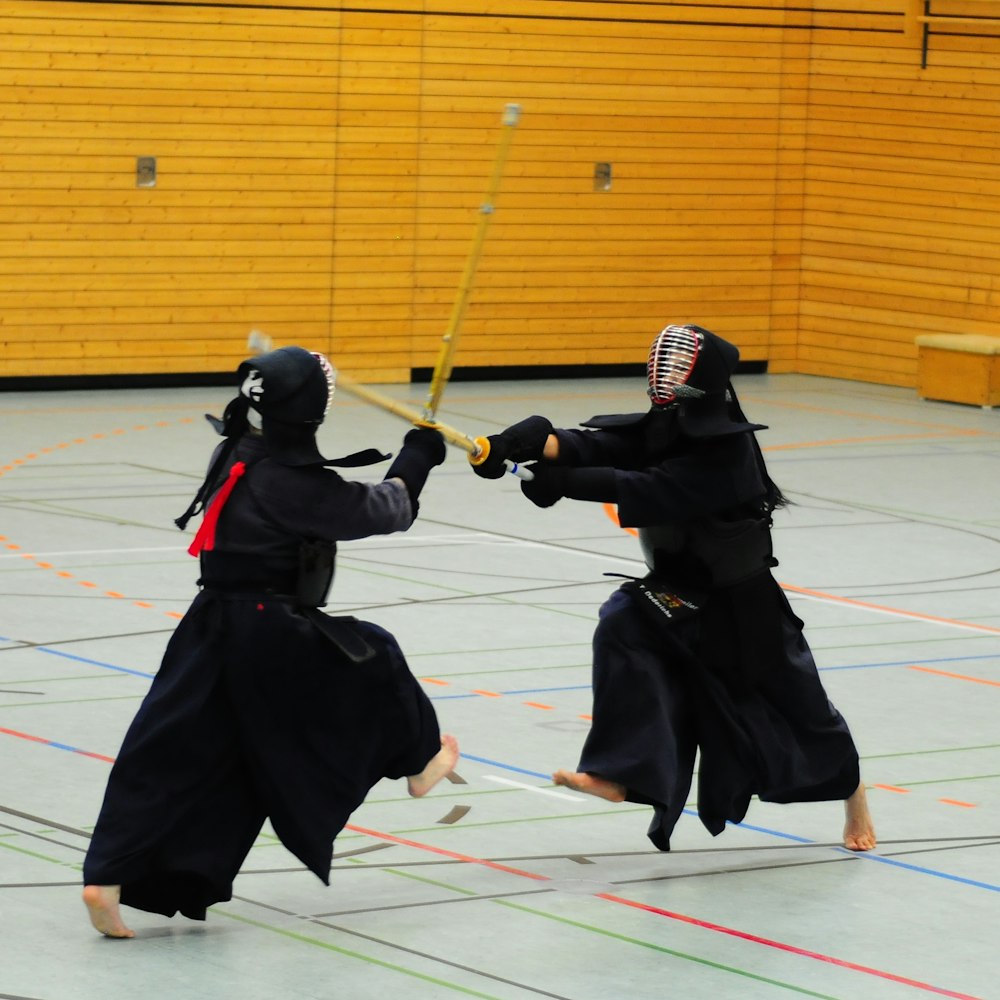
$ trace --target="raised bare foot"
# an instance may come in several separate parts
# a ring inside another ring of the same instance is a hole
[[[459,748],[456,738],[450,734],[441,734],[441,750],[430,760],[421,773],[407,778],[409,794],[413,797],[421,797],[429,791],[443,778],[452,771],[459,757]]]
[[[853,794],[845,802],[845,823],[843,843],[846,848],[860,852],[872,850],[877,842],[873,821],[868,808],[864,783],[861,783]]]
[[[625,801],[627,790],[625,786],[586,772],[569,772],[565,770],[559,770],[553,774],[553,780],[555,784],[567,787],[580,792],[592,795],[614,802],[620,802]]]
[[[112,938],[134,938],[134,932],[123,923],[119,910],[120,886],[86,885],[83,891],[83,900],[87,907],[91,922],[100,933]]]

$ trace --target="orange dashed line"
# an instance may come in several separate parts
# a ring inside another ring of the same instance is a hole
[[[135,601],[133,605],[144,608],[152,608],[155,606],[151,603],[140,601]]]
[[[107,436],[101,432],[96,432],[91,435],[91,439],[102,439]],[[82,443],[84,439],[80,439],[80,443]]]
[[[125,429],[120,428],[119,429],[115,429],[112,433],[116,435],[122,435],[126,433]]]
[[[69,443],[67,442],[62,442],[64,443],[59,443],[56,447],[59,449],[64,449],[69,447]]]
[[[104,595],[113,598],[120,599],[124,597],[124,595],[120,593],[112,591],[104,591]]]
[[[16,544],[12,543],[8,543],[5,547],[10,550],[19,550],[20,546]]]
[[[47,562],[38,561],[36,564],[39,568],[48,569],[53,568],[52,564]]]
[[[888,791],[897,793],[908,794],[911,790],[905,788],[883,784],[876,784],[871,785],[870,787]]]
[[[554,710],[554,706],[544,704],[530,701],[526,701],[522,703],[527,706],[543,710]]]
[[[137,425],[132,428],[135,431],[143,431],[147,429],[146,425]]]
[[[183,614],[176,612],[165,612],[166,616],[177,619],[183,619]]]
[[[79,581],[79,585],[90,588],[96,588],[98,584],[88,581]]]
[[[21,558],[29,560],[34,560],[35,558],[32,554],[22,553]]]
[[[578,718],[583,719],[588,721],[592,721],[592,715],[588,714],[580,714],[579,713]]]
[[[25,456],[28,460],[32,460],[37,459],[38,455],[35,453],[29,453]]]
[[[64,578],[72,578],[73,574],[67,571],[57,571],[57,575]]]
[[[449,682],[434,678],[426,677],[421,679],[426,683],[433,684],[443,686],[449,686],[450,682]]]
[[[73,439],[73,443],[81,444],[86,443],[87,443],[87,439],[83,438],[76,438],[78,439]]]
[[[474,689],[472,693],[483,696],[488,697],[499,697],[503,696],[500,693],[493,691],[478,689]]]
[[[939,801],[945,804],[966,808],[977,808],[976,804],[966,802],[947,798],[940,798]]]
[[[1000,687],[1000,681],[991,680],[963,675],[922,666],[910,665],[909,669],[941,676],[992,686],[996,686]]]
[[[12,461],[15,466],[24,464],[24,459],[16,459]]]

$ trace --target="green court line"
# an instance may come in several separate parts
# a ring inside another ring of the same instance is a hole
[[[1000,774],[984,774],[982,775],[974,775],[904,782],[893,782],[893,784],[899,787],[906,787],[939,784],[946,784],[956,782],[986,780],[1000,778]]]
[[[26,685],[37,685],[72,681],[121,680],[123,675],[103,671],[90,675],[80,674],[52,677],[42,677],[17,680],[2,680],[4,687]],[[28,650],[34,650],[36,646],[26,645],[20,645],[12,648]]]
[[[589,651],[590,643],[589,638],[585,641],[569,643],[560,643],[506,647],[500,646],[490,646],[489,651],[493,653],[499,653],[522,652],[534,654],[540,650],[567,649],[578,647],[586,647]],[[471,649],[429,651],[413,654],[411,658],[418,658],[424,656],[470,655],[483,652],[484,647],[479,646]]]
[[[946,644],[952,645],[957,642],[979,641],[997,638],[997,634],[969,632],[961,635],[956,634],[943,637],[912,640],[887,640],[883,642],[858,642],[839,645],[821,645],[814,643],[810,645],[814,652],[860,649],[873,649],[887,647],[897,647],[902,644],[909,646],[915,645]],[[978,616],[991,625],[997,620],[995,616]],[[806,632],[817,631],[819,627],[807,625]],[[970,616],[964,620],[971,623],[976,621],[976,617]],[[895,624],[900,625],[907,624],[901,617]],[[905,663],[898,663],[895,667],[906,667]],[[910,618],[909,623],[920,620]],[[872,625],[867,625],[863,628],[872,628]]]
[[[756,974],[653,943],[557,915],[522,904],[495,898],[486,901],[572,926],[627,943],[632,944],[731,974],[754,980],[822,1000],[839,1000],[834,997]],[[444,882],[421,878],[394,868],[380,869],[388,874],[410,878],[427,883],[458,894],[474,896],[478,893]],[[544,881],[539,887],[545,888]]]
[[[0,842],[0,848],[5,849],[40,860],[59,865],[72,867],[71,863],[35,852],[9,843],[4,843]]]
[[[992,750],[1000,748],[1000,744],[988,744],[963,747],[951,747],[928,750],[909,751],[893,753],[872,755],[864,755],[863,760],[872,760],[914,756],[920,756],[946,753],[976,751],[981,750]]]
[[[96,702],[105,703],[120,700],[141,700],[144,696],[143,691],[132,695],[113,696],[57,700],[48,700],[43,698],[33,701],[24,701],[0,704],[0,708],[4,709],[15,708],[46,708],[57,705],[83,704]]]
[[[545,611],[590,621],[594,620],[592,607],[585,613],[568,612],[545,604],[528,604],[524,601],[506,597],[501,594],[480,594],[476,591],[471,591],[421,579],[413,579],[397,574],[384,573],[353,564],[349,556],[345,556],[342,561],[344,566],[366,575],[407,583],[449,593],[461,598],[474,598],[490,604],[505,604],[511,606]],[[552,583],[552,587],[564,585],[561,583]],[[443,600],[437,599],[443,604]]]
[[[753,980],[820,1000],[838,1000],[838,998],[754,973],[660,945],[565,917],[553,914],[524,905],[506,900],[491,900],[496,904],[578,928],[623,942],[748,979]]]
[[[436,671],[430,674],[424,669],[420,669],[420,674],[441,678],[479,677],[495,674],[510,674],[526,672],[532,673],[571,669],[572,670],[588,670],[587,680],[589,681],[590,660],[567,664],[515,668],[507,667],[485,670],[465,671],[453,673]],[[411,661],[417,657],[412,654],[407,653],[407,659]],[[484,649],[477,652],[479,655],[493,651]]]
[[[296,941],[325,949],[346,957],[355,959],[469,996],[480,998],[484,1000],[502,1000],[496,996],[484,993],[392,963],[356,952],[310,936],[235,914],[213,907],[212,912],[233,920],[286,937]],[[428,961],[434,962],[433,956],[428,956]]]
[[[393,875],[412,880],[459,894],[472,897],[480,895],[477,891],[463,888],[441,881],[417,875],[411,872],[402,870],[395,868],[386,868],[381,870]]]

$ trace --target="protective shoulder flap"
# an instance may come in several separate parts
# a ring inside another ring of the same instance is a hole
[[[593,416],[579,425],[583,427],[597,429],[614,429],[639,426],[649,418],[650,411],[639,413],[604,415]]]

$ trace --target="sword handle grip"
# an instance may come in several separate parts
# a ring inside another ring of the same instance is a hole
[[[487,437],[478,437],[473,440],[477,450],[469,453],[469,462],[473,465],[479,465],[486,461],[490,452],[490,443]],[[510,460],[504,460],[503,464],[509,473],[524,481],[533,481],[534,476],[530,469]]]

